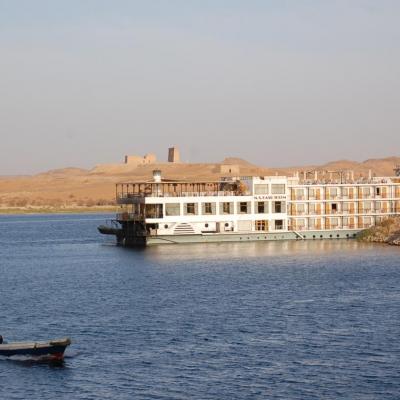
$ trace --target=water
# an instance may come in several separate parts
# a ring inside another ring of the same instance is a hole
[[[0,216],[0,333],[9,340],[43,339],[70,336],[73,340],[62,368],[18,360],[0,360],[0,399],[348,399],[400,399],[400,248],[361,244],[353,241],[288,242],[163,246],[136,251],[115,247],[110,237],[100,236],[95,229],[106,217],[99,215],[46,216]]]

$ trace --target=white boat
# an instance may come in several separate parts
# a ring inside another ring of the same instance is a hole
[[[263,176],[227,177],[217,181],[175,181],[162,178],[161,171],[155,169],[151,180],[139,182],[118,183],[116,187],[116,201],[120,208],[113,223],[118,225],[117,240],[119,244],[130,246],[160,244],[236,241],[255,241],[272,240],[354,238],[359,231],[372,226],[390,216],[400,215],[400,177],[373,177],[354,179],[351,173],[330,173],[321,177],[316,174],[297,174],[293,177],[281,176]],[[110,234],[113,230],[105,230],[103,225],[102,232]]]

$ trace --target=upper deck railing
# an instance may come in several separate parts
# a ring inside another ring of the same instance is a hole
[[[364,179],[366,178],[355,180],[333,180],[328,179],[314,180],[306,180],[300,179],[296,181],[289,180],[288,185],[290,187],[299,187],[297,186],[306,187],[331,186],[347,186],[351,187],[360,186],[373,186],[398,184],[398,178],[390,178],[382,178]]]
[[[139,183],[118,183],[116,186],[116,197],[118,202],[125,203],[134,202],[136,199],[146,197],[195,197],[218,196],[243,196],[251,194],[249,190],[238,182],[194,182],[190,183],[182,182],[143,182]]]

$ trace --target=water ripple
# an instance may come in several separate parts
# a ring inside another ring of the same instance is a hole
[[[13,399],[207,399],[398,399],[400,391],[400,320],[400,282],[399,249],[347,241],[291,242],[163,246],[137,251],[116,247],[109,239],[98,235],[96,227],[103,217],[98,215],[72,216],[36,216],[0,217],[0,291],[3,300],[0,308],[1,334],[10,340],[45,339],[70,335],[74,342],[67,352],[64,364],[59,368],[26,360],[0,359],[0,398]]]

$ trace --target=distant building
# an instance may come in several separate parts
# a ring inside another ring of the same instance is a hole
[[[151,153],[149,153],[142,157],[141,156],[131,155],[126,155],[125,158],[125,164],[134,165],[138,166],[139,165],[143,165],[152,164],[156,162],[156,155]]]
[[[168,162],[173,163],[179,163],[180,161],[180,153],[178,148],[174,146],[168,149]]]
[[[220,173],[223,174],[230,174],[239,175],[240,173],[240,169],[239,165],[233,164],[221,164],[219,170]]]

